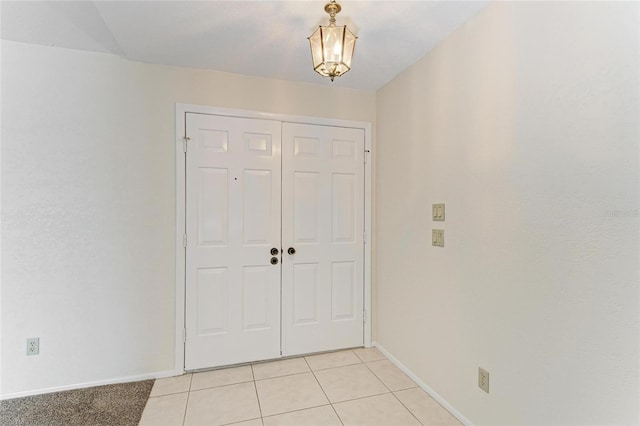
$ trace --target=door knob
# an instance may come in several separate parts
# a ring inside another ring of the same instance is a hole
[[[278,258],[276,257],[272,257],[270,261],[272,265],[274,265],[278,264]]]
[[[272,248],[270,251],[271,255],[274,256],[278,255],[279,251],[277,248]]]
[[[289,255],[294,255],[296,252],[295,248],[291,247],[287,250],[287,251]]]

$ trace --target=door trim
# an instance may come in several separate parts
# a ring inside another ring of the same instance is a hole
[[[266,119],[292,123],[310,124],[363,129],[365,134],[365,140],[366,160],[364,174],[365,183],[364,194],[364,231],[367,237],[364,246],[364,321],[364,347],[371,347],[371,249],[372,231],[371,227],[372,189],[371,183],[372,147],[372,127],[370,122],[355,121],[271,113],[176,103],[175,166],[176,200],[175,269],[175,330],[174,339],[175,354],[174,365],[177,374],[184,373],[185,349],[184,339],[185,321],[185,291],[186,251],[183,245],[183,238],[186,227],[185,201],[186,191],[186,173],[185,154],[183,148],[183,139],[186,133],[186,113],[205,114],[257,119]]]

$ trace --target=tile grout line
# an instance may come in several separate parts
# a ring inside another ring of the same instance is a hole
[[[354,363],[347,364],[334,366],[321,368],[317,368],[314,370],[311,371],[322,371],[335,368],[346,367],[354,365],[362,364],[365,363],[358,358],[359,361]],[[310,365],[309,368],[311,369]]]
[[[393,392],[367,365],[368,363],[361,359],[356,353],[356,356],[362,361],[358,363],[342,365],[331,367],[315,370],[316,371],[324,371],[332,369],[337,369],[341,368],[352,367],[361,364],[366,366],[366,367],[374,376],[387,390],[386,392],[343,400],[335,402],[340,403],[349,402],[368,398],[376,396],[385,395]],[[382,360],[373,360],[368,362],[373,362],[388,360],[386,358]],[[314,376],[320,385],[313,369]],[[333,404],[330,400],[330,404],[333,406],[334,402]],[[413,389],[412,387],[407,389]],[[324,390],[320,384],[321,388]]]
[[[366,362],[364,363],[367,368],[389,391],[393,396],[411,415],[420,425],[424,425],[409,408],[399,399],[386,383],[378,376],[376,374],[368,365]],[[378,362],[376,361],[371,361],[374,362]]]
[[[339,404],[361,400],[389,394],[393,392],[385,392],[383,393],[379,393],[371,395],[363,396],[349,399],[345,400],[338,401],[334,404]]]
[[[150,396],[149,395],[148,400],[153,399],[155,399],[167,396],[176,395],[190,392],[190,390],[185,390],[187,391],[172,392],[164,394],[154,396]],[[0,0],[1,1],[3,0]]]
[[[365,366],[376,378],[388,391],[392,393],[393,392],[375,372],[369,367],[367,362],[363,362],[363,363]]]
[[[304,374],[312,371],[310,370],[308,371],[304,371],[300,372],[292,373],[285,374],[272,377],[268,377],[259,379],[255,379],[256,383],[258,381],[262,381],[279,378],[282,377],[288,377],[296,375]]]
[[[318,380],[313,369],[312,370],[305,356],[304,358],[305,362],[310,370],[313,376],[326,398],[333,411],[336,415],[341,424],[344,426],[344,423],[342,419],[337,412],[332,402],[328,397],[324,389]]]
[[[252,380],[247,380],[231,383],[219,385],[205,387],[203,388],[191,390],[188,392],[198,392],[208,390],[221,388],[233,386],[235,385],[249,383],[254,382],[253,378]]]
[[[412,379],[407,376],[408,379],[412,382],[414,386],[393,390],[388,386],[386,384],[380,376],[378,376],[376,372],[369,367],[369,363],[370,364],[376,363],[384,361],[391,362],[387,359],[383,360],[375,360],[367,362],[363,362],[367,367],[378,380],[386,387],[392,393],[410,389],[419,388],[419,385],[412,380]],[[401,370],[400,373],[404,374]],[[393,365],[392,362],[391,365]]]
[[[410,408],[406,406],[397,396],[394,392],[391,392],[392,394],[405,409],[417,420],[420,425],[424,425],[423,424],[417,417]],[[415,388],[411,388],[409,389],[413,389]]]
[[[263,415],[261,407],[260,399],[257,390],[257,386],[255,378],[254,370],[253,369],[253,365],[250,366],[252,374],[254,389],[254,390],[258,404],[260,415],[260,419],[262,424],[264,425]]]
[[[293,413],[301,412],[313,409],[324,407],[331,406],[331,403],[327,403],[329,404],[324,404],[305,408],[301,408],[295,409],[288,411],[271,414],[267,416],[266,415],[263,419],[265,418],[276,417]]]
[[[186,421],[186,416],[188,408],[191,391],[191,387],[193,379],[193,375],[194,374],[190,373],[189,388],[187,395],[187,399],[184,410],[182,425],[184,426],[184,425]]]

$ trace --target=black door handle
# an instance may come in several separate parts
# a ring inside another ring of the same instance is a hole
[[[272,248],[270,251],[271,255],[274,256],[278,255],[279,254],[279,250],[276,248]]]
[[[296,251],[294,247],[290,247],[287,251],[289,255],[293,255],[297,252]]]
[[[276,257],[272,257],[270,261],[272,265],[274,265],[278,264],[278,258]]]

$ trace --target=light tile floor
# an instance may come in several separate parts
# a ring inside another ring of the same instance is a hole
[[[140,422],[141,426],[243,425],[248,426],[302,426],[315,425],[319,426],[346,425],[362,426],[443,425],[461,425],[456,419],[378,351],[373,349],[356,349],[235,367],[156,380]]]

